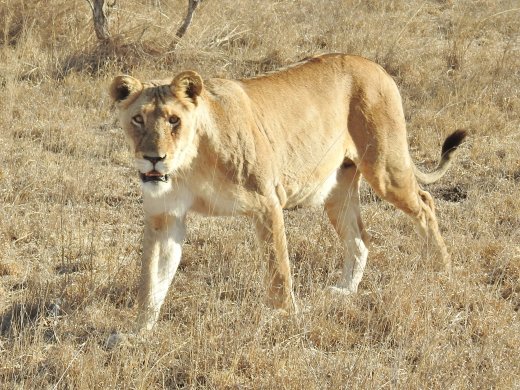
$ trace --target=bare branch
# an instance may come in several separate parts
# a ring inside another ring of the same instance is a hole
[[[89,5],[91,9],[92,12],[94,12],[94,8],[93,4],[91,0],[86,0],[86,1]]]
[[[110,38],[110,34],[108,24],[108,20],[105,13],[105,0],[86,0],[90,6],[92,11],[93,16],[94,28],[96,35],[99,40],[103,42],[107,42]]]
[[[186,16],[183,23],[179,28],[176,33],[176,36],[179,40],[185,34],[191,23],[195,10],[202,1],[203,0],[189,0],[188,9]]]

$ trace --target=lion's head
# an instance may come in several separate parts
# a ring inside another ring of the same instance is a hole
[[[194,71],[185,71],[176,76],[171,82],[157,82],[143,83],[135,78],[125,75],[115,77],[110,87],[110,94],[119,110],[121,125],[124,129],[134,152],[135,165],[139,171],[144,190],[151,193],[159,194],[171,187],[170,181],[175,173],[188,165],[196,154],[197,134],[197,107],[200,102],[200,97],[203,87],[203,82],[200,76]]]

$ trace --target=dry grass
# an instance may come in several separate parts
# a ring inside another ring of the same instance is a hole
[[[86,1],[53,1],[1,0],[0,5],[0,363],[0,388],[318,388],[520,388],[520,152],[520,21],[517,1],[311,1],[205,0],[186,35],[174,52],[172,38],[185,11],[185,1],[121,1],[110,11],[114,43],[105,49],[97,46]],[[242,77],[266,71],[312,54],[336,51],[349,52],[377,60],[395,77],[401,89],[409,127],[413,158],[429,168],[435,162],[442,138],[455,128],[468,128],[472,134],[447,177],[429,188],[436,198],[441,228],[454,259],[455,277],[450,281],[433,271],[433,264],[421,255],[410,221],[401,213],[379,201],[365,188],[363,216],[374,238],[365,275],[358,294],[341,301],[325,296],[323,289],[337,280],[341,258],[339,243],[321,209],[287,213],[288,238],[301,316],[281,318],[264,306],[262,279],[266,267],[256,254],[252,228],[246,220],[191,217],[183,261],[162,312],[162,319],[149,339],[108,351],[103,344],[112,330],[129,330],[133,320],[142,226],[139,187],[105,90],[111,77],[124,70],[140,77],[167,76],[189,67],[208,75]]]

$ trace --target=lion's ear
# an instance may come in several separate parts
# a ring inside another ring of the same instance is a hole
[[[133,94],[141,92],[143,86],[141,82],[135,78],[127,75],[122,75],[114,78],[110,86],[110,95],[115,103],[119,103],[124,101],[128,99]]]
[[[170,86],[173,94],[178,98],[186,98],[192,101],[195,105],[197,101],[197,97],[201,94],[203,86],[203,81],[199,74],[194,71],[188,70],[190,71],[185,71],[177,75],[173,80]]]

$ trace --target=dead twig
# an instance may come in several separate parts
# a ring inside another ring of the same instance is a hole
[[[175,45],[177,44],[179,40],[183,37],[190,25],[195,11],[198,6],[202,1],[203,0],[189,0],[188,9],[188,10],[182,25],[179,28],[176,33],[176,38]]]

